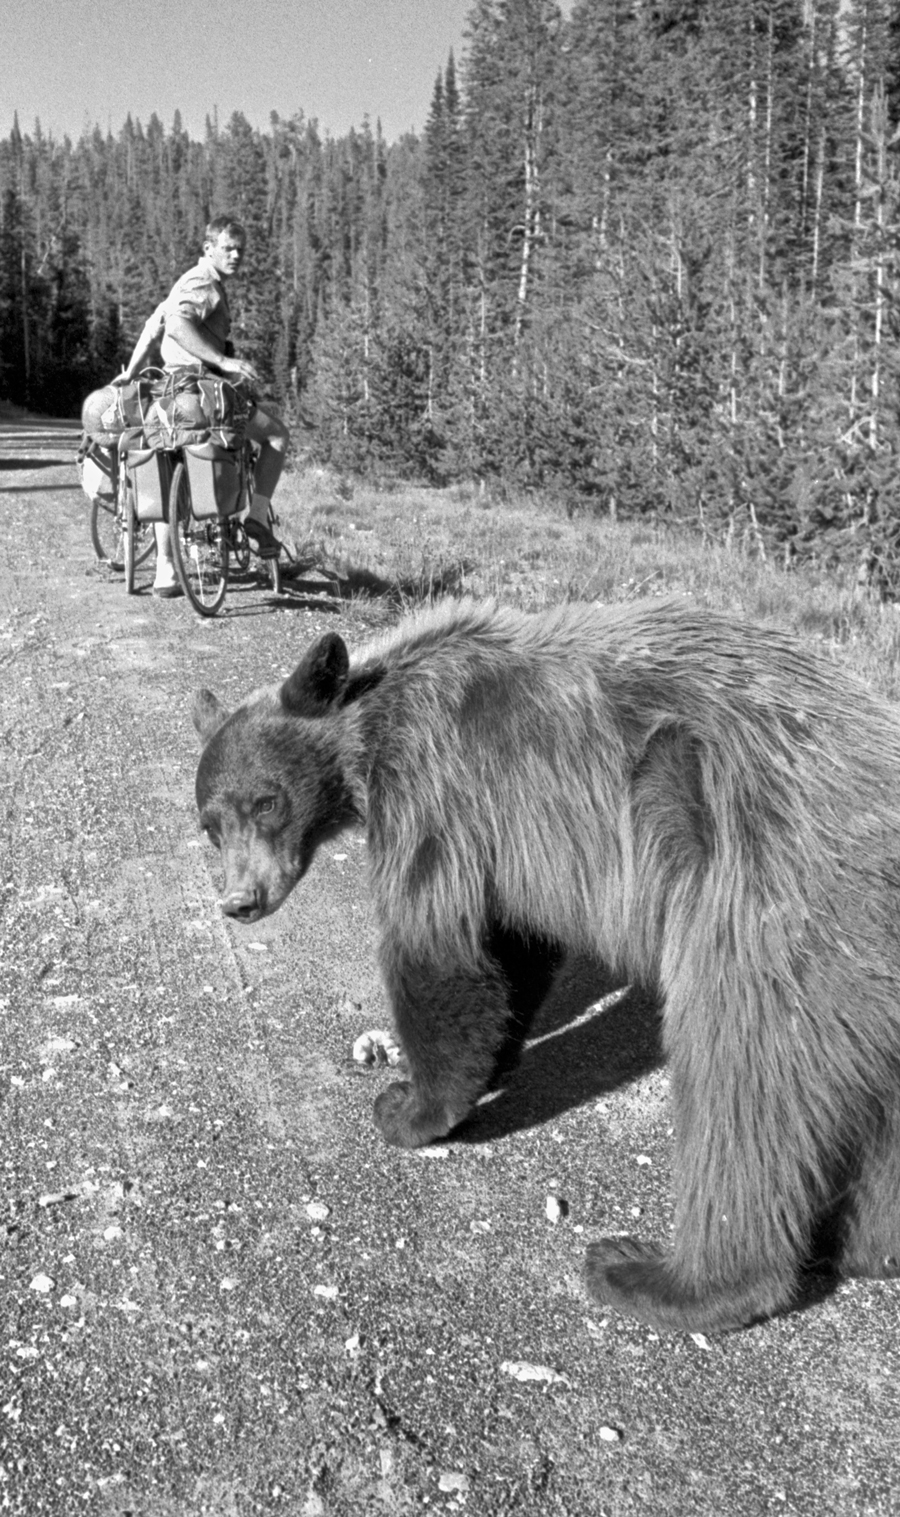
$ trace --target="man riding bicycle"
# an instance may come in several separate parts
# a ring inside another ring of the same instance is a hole
[[[243,379],[254,389],[261,382],[252,364],[235,357],[230,339],[231,317],[224,283],[238,272],[245,251],[246,235],[241,223],[229,215],[214,217],[206,227],[202,255],[197,265],[182,275],[145,325],[126,368],[113,383],[120,384],[132,379],[158,351],[165,369],[203,365],[222,375]],[[255,488],[245,530],[259,553],[265,557],[277,555],[280,546],[268,524],[271,499],[284,466],[289,432],[279,418],[257,403],[246,425],[246,434],[260,449],[255,469]],[[167,599],[181,593],[175,574],[168,523],[156,523],[157,565],[153,593]]]

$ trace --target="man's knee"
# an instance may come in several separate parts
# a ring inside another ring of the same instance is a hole
[[[251,440],[261,444],[265,443],[281,454],[285,452],[290,438],[289,430],[282,420],[259,405],[247,424],[246,431]]]

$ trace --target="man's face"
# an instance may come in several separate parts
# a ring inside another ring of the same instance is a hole
[[[227,278],[238,272],[244,253],[244,240],[239,236],[234,236],[226,231],[221,231],[214,240],[208,239],[204,244],[204,254],[212,263],[220,277]]]

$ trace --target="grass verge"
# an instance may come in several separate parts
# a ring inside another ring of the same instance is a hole
[[[321,572],[334,593],[380,603],[386,620],[430,596],[449,593],[489,597],[531,612],[569,600],[609,602],[659,595],[689,596],[720,611],[783,626],[851,667],[877,690],[893,699],[900,697],[900,611],[863,588],[809,568],[787,571],[763,560],[747,544],[709,545],[680,531],[641,521],[615,523],[588,515],[569,517],[562,508],[536,498],[499,502],[472,487],[435,490],[405,486],[389,490],[348,482],[322,469],[310,469],[286,474],[277,497],[283,531],[302,562]]]

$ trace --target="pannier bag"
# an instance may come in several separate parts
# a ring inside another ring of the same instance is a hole
[[[129,482],[132,487],[136,517],[142,522],[166,520],[168,495],[171,478],[171,462],[166,454],[155,449],[146,448],[127,451],[123,456]]]
[[[209,441],[205,444],[185,446],[184,455],[190,486],[193,514],[199,518],[231,515],[239,508],[240,471],[235,453]]]
[[[78,454],[79,476],[82,488],[90,502],[99,499],[110,504],[114,503],[116,496],[116,469],[113,449],[99,445],[85,436]]]

